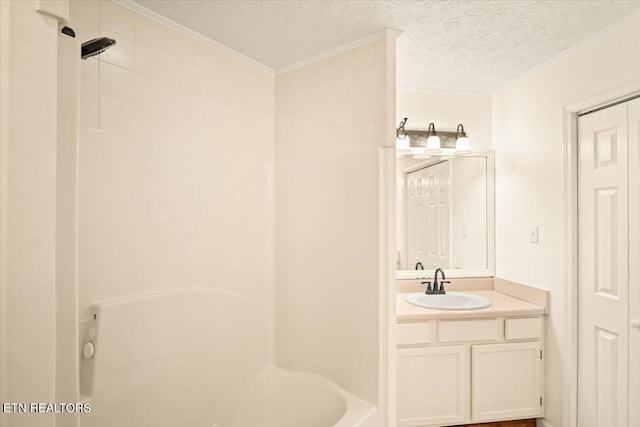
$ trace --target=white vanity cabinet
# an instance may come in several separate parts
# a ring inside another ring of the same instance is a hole
[[[494,421],[539,417],[543,416],[542,382],[543,374],[542,354],[543,326],[541,315],[528,317],[457,320],[433,320],[418,322],[402,322],[397,324],[397,403],[398,427],[445,426]]]

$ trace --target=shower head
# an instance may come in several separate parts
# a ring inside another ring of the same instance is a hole
[[[81,58],[84,59],[97,55],[103,52],[110,47],[116,44],[116,40],[105,37],[96,38],[86,42],[82,43],[81,52]]]

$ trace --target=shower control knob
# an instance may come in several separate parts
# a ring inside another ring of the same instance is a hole
[[[640,320],[633,319],[635,320],[631,320],[630,324],[632,328],[640,329]]]
[[[94,357],[95,353],[95,347],[93,342],[89,341],[83,345],[82,353],[84,358],[86,359],[90,359]]]

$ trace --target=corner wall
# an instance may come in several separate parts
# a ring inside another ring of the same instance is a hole
[[[563,260],[568,249],[565,243],[564,145],[565,131],[564,108],[574,104],[587,101],[600,94],[617,90],[623,87],[640,87],[640,17],[637,13],[583,46],[555,61],[520,78],[493,92],[493,130],[496,155],[496,253],[497,275],[507,279],[551,290],[550,313],[547,324],[546,341],[545,405],[547,425],[558,427],[563,425],[563,355],[564,345],[566,268]],[[530,225],[539,225],[539,244],[529,244],[527,233]]]
[[[276,363],[283,368],[315,372],[329,378],[352,393],[377,405],[384,418],[387,372],[386,349],[389,291],[393,288],[389,273],[393,268],[387,253],[389,233],[393,234],[385,208],[390,201],[381,192],[381,184],[390,178],[388,169],[393,168],[395,131],[395,39],[383,39],[277,76],[276,81],[276,263],[275,271],[276,305]]]
[[[0,119],[1,139],[1,203],[0,208],[2,244],[0,294],[2,298],[0,347],[1,385],[0,395],[2,402],[55,402],[55,276],[56,172],[57,40],[57,18],[36,12],[36,1],[3,1],[1,5],[0,45],[1,83],[2,94]],[[53,414],[0,414],[2,426],[53,426],[55,421]]]

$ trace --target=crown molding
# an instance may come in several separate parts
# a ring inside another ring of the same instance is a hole
[[[275,71],[275,75],[286,73],[294,70],[323,60],[370,43],[384,39],[396,40],[402,33],[402,31],[393,29],[386,29],[353,41],[332,49],[323,52],[305,59],[280,68]]]
[[[112,0],[113,2],[129,9],[147,18],[206,45],[214,48],[259,70],[272,75],[282,74],[305,66],[376,41],[384,39],[390,39],[394,40],[402,34],[402,31],[393,29],[386,29],[354,41],[348,43],[278,69],[276,70],[245,55],[180,24],[160,14],[151,10],[132,0]]]

